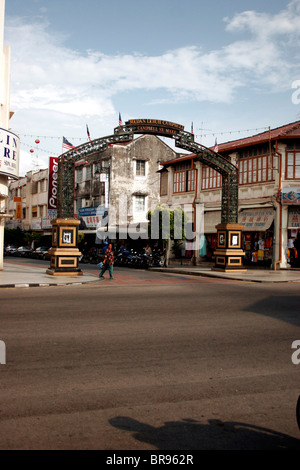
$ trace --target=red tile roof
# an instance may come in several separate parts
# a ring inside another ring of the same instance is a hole
[[[274,129],[268,130],[262,133],[257,134],[253,136],[244,138],[237,140],[224,143],[218,145],[218,152],[221,153],[226,151],[230,151],[239,148],[262,143],[269,142],[270,137],[272,141],[276,140],[294,138],[300,138],[300,120],[292,123]],[[211,146],[211,150],[215,149]]]
[[[196,154],[189,154],[187,155],[181,156],[175,159],[164,162],[160,162],[161,165],[166,166],[173,165],[171,164],[178,163],[183,161],[190,160],[196,158]]]

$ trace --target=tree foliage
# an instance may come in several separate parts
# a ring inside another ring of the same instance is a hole
[[[149,222],[148,229],[148,235],[151,240],[155,239],[164,241],[171,240],[185,240],[185,225],[187,221],[187,217],[183,210],[179,206],[172,210],[167,206],[161,205],[157,205],[153,211],[148,211],[147,218]]]

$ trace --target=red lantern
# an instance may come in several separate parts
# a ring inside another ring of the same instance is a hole
[[[38,140],[37,138],[35,141],[36,144],[39,144],[40,142],[39,138]]]
[[[88,165],[88,161],[85,161],[85,165]]]
[[[33,153],[35,151],[32,149],[30,149],[30,153]]]

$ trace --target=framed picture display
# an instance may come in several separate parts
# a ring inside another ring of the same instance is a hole
[[[226,245],[226,231],[218,231],[218,248],[224,248]]]

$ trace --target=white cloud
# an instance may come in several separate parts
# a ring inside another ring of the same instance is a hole
[[[98,51],[90,50],[83,54],[65,47],[63,35],[50,34],[48,23],[36,21],[30,24],[16,18],[8,18],[6,24],[6,42],[12,47],[12,107],[15,111],[22,110],[39,109],[76,116],[98,116],[107,117],[115,114],[113,99],[118,93],[145,90],[152,93],[153,99],[146,98],[149,103],[168,102],[204,101],[230,103],[241,88],[253,86],[257,89],[289,89],[291,81],[289,74],[299,66],[288,55],[285,44],[299,39],[300,23],[300,0],[292,0],[286,9],[274,15],[252,11],[246,11],[226,20],[226,31],[233,33],[250,32],[250,38],[236,41],[219,49],[207,52],[197,47],[186,47],[168,51],[162,55],[150,57],[142,54],[120,55],[106,55]],[[157,99],[156,92],[164,89],[164,100]]]
[[[266,13],[260,13],[253,11],[245,11],[239,14],[236,14],[232,19],[224,18],[227,23],[226,31],[236,32],[248,30],[249,31],[258,38],[263,38],[266,40],[270,40],[281,35],[291,35],[296,36],[299,40],[300,28],[300,0],[293,0],[288,4],[286,9],[274,15]]]

